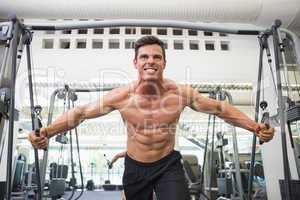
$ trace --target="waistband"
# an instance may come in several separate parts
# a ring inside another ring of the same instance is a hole
[[[127,161],[133,164],[147,167],[155,166],[163,163],[167,162],[172,159],[177,160],[177,159],[179,160],[181,159],[181,155],[179,151],[174,150],[172,151],[168,154],[160,159],[156,161],[148,163],[149,162],[142,162],[135,160],[129,156],[128,155],[126,152],[125,161]]]

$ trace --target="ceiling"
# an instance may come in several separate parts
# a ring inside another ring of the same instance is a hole
[[[153,19],[174,20],[200,22],[235,23],[239,23],[248,24],[265,27],[269,27],[273,24],[275,19],[280,19],[283,23],[283,27],[287,28],[294,32],[300,37],[300,0],[253,0],[249,1],[233,0],[228,0],[224,1],[218,0],[205,1],[193,0],[186,1],[182,0],[166,0],[162,1],[158,0],[147,1],[133,0],[128,1],[122,0],[99,1],[97,0],[73,0],[71,5],[69,1],[53,0],[26,0],[25,4],[23,0],[0,0],[0,19],[6,19],[12,15],[16,15],[20,18],[41,19]]]

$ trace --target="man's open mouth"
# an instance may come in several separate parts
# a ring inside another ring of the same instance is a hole
[[[144,71],[151,72],[156,72],[158,70],[155,68],[144,68]]]

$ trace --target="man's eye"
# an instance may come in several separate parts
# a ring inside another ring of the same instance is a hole
[[[139,57],[142,59],[147,59],[149,57],[147,55],[143,55]]]
[[[162,58],[162,57],[158,55],[159,56],[156,56],[152,57],[156,60],[161,60]]]

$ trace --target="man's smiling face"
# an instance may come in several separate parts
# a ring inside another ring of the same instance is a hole
[[[159,45],[155,44],[151,45],[146,45],[139,48],[138,51],[137,57],[134,59],[134,63],[135,67],[138,71],[140,80],[149,81],[154,81],[161,80],[163,76],[163,72],[166,63],[164,58],[162,49]]]

